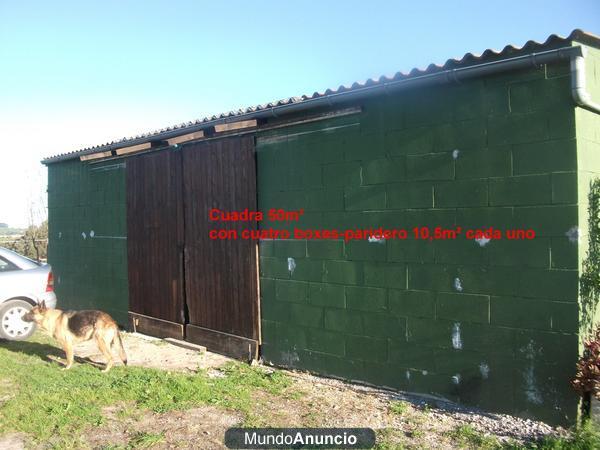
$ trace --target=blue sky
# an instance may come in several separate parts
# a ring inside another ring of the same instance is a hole
[[[0,190],[0,221],[23,226],[29,221],[28,204],[43,203],[46,170],[38,164],[42,156],[65,152],[219,112],[314,91],[418,67],[490,48],[500,49],[508,43],[521,45],[529,39],[544,40],[550,33],[568,34],[574,27],[600,34],[600,0],[542,1],[495,1],[345,2],[278,2],[126,1],[40,1],[20,2],[0,0],[0,154],[4,157],[0,169],[0,179],[11,186],[10,195]],[[12,164],[3,163],[8,154]]]

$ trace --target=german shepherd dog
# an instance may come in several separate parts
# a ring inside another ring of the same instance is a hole
[[[101,311],[94,310],[72,311],[65,311],[47,308],[44,301],[22,316],[22,320],[35,323],[59,342],[66,354],[66,365],[62,370],[70,369],[74,360],[74,345],[79,342],[95,339],[99,349],[107,360],[106,366],[103,372],[108,372],[113,365],[113,358],[110,350],[113,343],[118,345],[119,357],[127,366],[127,358],[116,322],[107,314]]]

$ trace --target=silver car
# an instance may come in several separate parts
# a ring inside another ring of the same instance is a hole
[[[22,321],[21,317],[34,306],[43,300],[49,308],[54,308],[56,304],[56,298],[53,288],[53,277],[50,266],[46,264],[41,264],[0,246],[0,338],[12,340],[25,340],[36,330],[34,324]]]

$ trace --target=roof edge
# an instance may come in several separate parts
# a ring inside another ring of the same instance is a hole
[[[328,89],[322,93],[316,92],[309,96],[294,97],[221,114],[174,126],[100,145],[44,158],[41,162],[46,165],[76,158],[94,153],[113,150],[124,147],[175,137],[184,134],[202,130],[219,124],[270,116],[277,117],[276,111],[302,104],[307,109],[311,109],[318,100],[336,98],[359,92],[369,91],[378,87],[386,87],[393,83],[426,77],[444,72],[453,72],[458,69],[472,67],[484,64],[488,62],[497,62],[510,59],[516,56],[523,56],[557,46],[570,44],[574,41],[581,44],[600,48],[600,37],[576,28],[566,38],[555,34],[551,35],[542,43],[531,40],[526,42],[522,47],[506,46],[499,52],[489,49],[485,50],[480,56],[468,52],[460,59],[449,59],[442,66],[431,64],[425,69],[413,69],[407,73],[398,72],[391,77],[382,76],[378,79],[370,79],[363,83],[356,82],[349,86],[339,86],[336,90]]]

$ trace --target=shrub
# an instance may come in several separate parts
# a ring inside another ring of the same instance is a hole
[[[577,363],[575,377],[571,383],[573,387],[578,393],[584,397],[591,394],[600,400],[600,327],[598,327],[590,340],[585,341],[583,354]]]

